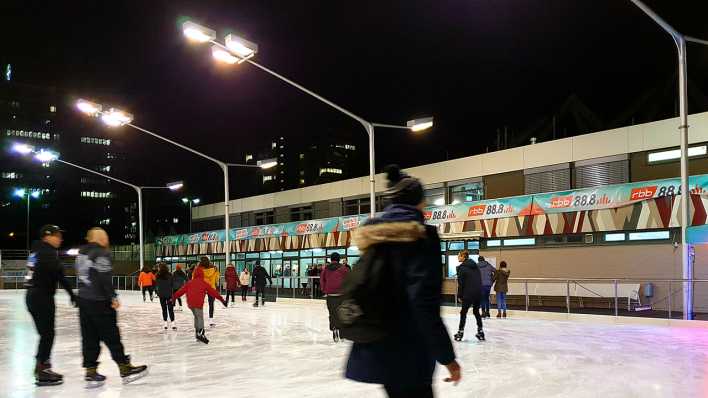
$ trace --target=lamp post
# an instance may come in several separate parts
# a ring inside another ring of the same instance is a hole
[[[55,161],[84,171],[119,183],[130,187],[136,191],[138,198],[139,250],[139,259],[140,269],[144,268],[144,241],[143,202],[142,198],[144,189],[168,189],[174,191],[181,189],[183,185],[182,181],[170,183],[163,187],[147,186],[139,186],[125,181],[70,162],[59,158],[57,154],[44,150],[34,151],[34,149],[28,152],[23,150],[22,146],[32,148],[24,144],[16,144],[13,148],[19,153],[26,155],[33,152],[35,160],[43,162],[51,162]],[[20,150],[17,149],[19,145]],[[29,216],[29,207],[28,214]]]
[[[182,198],[182,202],[186,205],[188,206],[188,215],[187,219],[188,225],[188,233],[192,233],[192,208],[193,204],[197,205],[202,201],[198,198],[193,199],[185,197],[186,198]]]
[[[256,44],[231,34],[225,36],[225,45],[216,41],[216,31],[187,20],[183,25],[183,33],[189,40],[201,43],[212,43],[212,55],[216,60],[229,64],[238,64],[246,62],[273,76],[307,94],[326,104],[360,123],[364,128],[368,137],[369,153],[370,212],[371,217],[375,216],[376,208],[375,177],[375,127],[388,127],[408,129],[412,131],[421,131],[431,127],[433,123],[432,118],[426,118],[425,124],[420,124],[413,120],[409,121],[406,126],[372,123],[337,104],[323,97],[295,82],[256,62],[252,59],[259,50]]]
[[[115,108],[104,109],[102,105],[89,101],[83,99],[79,99],[76,104],[77,108],[82,112],[90,116],[99,117],[103,123],[110,127],[118,127],[126,125],[134,129],[142,132],[197,155],[215,163],[219,166],[223,173],[224,197],[224,218],[225,240],[225,260],[227,265],[230,260],[230,243],[229,196],[229,164],[174,141],[159,135],[154,132],[132,124],[133,119],[133,115]]]
[[[690,258],[690,246],[687,241],[687,228],[690,222],[689,197],[690,199],[689,184],[688,155],[688,128],[687,79],[687,59],[686,41],[708,46],[708,41],[685,36],[676,30],[640,0],[630,0],[671,36],[677,46],[679,88],[678,92],[679,106],[679,112],[680,150],[681,154],[680,161],[681,198],[680,206],[681,210],[681,255],[683,283],[683,319],[688,320],[693,319],[693,265]]]
[[[26,212],[26,250],[29,251],[30,249],[30,206],[31,198],[38,199],[41,193],[41,192],[37,190],[30,191],[29,189],[19,188],[14,190],[14,196],[25,199],[25,197],[27,201]]]

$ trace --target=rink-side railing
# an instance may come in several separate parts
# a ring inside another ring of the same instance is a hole
[[[507,304],[509,309],[529,311],[541,311],[632,316],[660,318],[680,318],[682,313],[682,292],[688,282],[683,279],[591,278],[510,278],[508,282]],[[319,288],[319,277],[272,277],[272,283],[266,286],[266,300],[275,301],[282,298],[315,300],[324,297]],[[693,279],[694,299],[694,311],[699,319],[708,320],[708,279]],[[123,291],[137,291],[141,290],[136,276],[113,276],[113,285],[115,289]],[[24,274],[19,272],[15,275],[3,275],[0,279],[0,289],[24,289]],[[446,306],[458,306],[454,292],[443,291],[443,300]],[[490,299],[492,311],[496,309],[496,294],[492,288]],[[226,284],[222,276],[219,282],[219,289],[224,295]],[[67,276],[71,286],[76,288],[76,276]],[[253,289],[249,287],[248,296],[254,295]],[[240,295],[239,288],[236,295]]]

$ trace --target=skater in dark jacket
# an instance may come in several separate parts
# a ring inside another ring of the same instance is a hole
[[[334,343],[340,341],[339,332],[336,327],[334,313],[336,307],[340,304],[341,290],[341,286],[344,279],[349,272],[349,268],[339,262],[340,258],[339,254],[335,252],[331,256],[331,261],[323,271],[321,275],[321,287],[323,292],[326,296],[327,306],[329,313],[330,329],[333,334]]]
[[[82,341],[83,366],[86,370],[85,380],[89,388],[99,387],[105,383],[106,377],[97,372],[98,365],[97,361],[101,350],[100,341],[108,347],[112,358],[118,365],[120,374],[125,384],[147,375],[147,366],[133,366],[130,361],[130,357],[125,354],[117,323],[117,315],[116,311],[120,306],[116,293],[112,285],[112,265],[108,234],[101,228],[92,228],[87,235],[87,244],[80,249],[76,261],[76,271],[78,283],[78,292],[79,312]]]
[[[205,294],[219,300],[226,307],[227,303],[220,294],[205,281],[202,267],[196,267],[193,272],[194,278],[186,283],[183,287],[173,294],[172,299],[173,303],[178,298],[185,294],[187,295],[187,302],[188,308],[192,311],[194,318],[195,336],[198,341],[208,344],[209,342],[205,334],[204,325],[204,316],[203,309]]]
[[[157,294],[160,301],[162,311],[162,315],[164,323],[164,330],[168,330],[171,326],[173,330],[177,330],[176,324],[172,324],[175,320],[174,310],[174,306],[170,299],[174,292],[174,283],[172,274],[169,271],[165,263],[160,263],[158,266],[158,272],[156,278]],[[168,314],[169,316],[169,322],[168,319]]]
[[[180,289],[186,282],[188,280],[187,275],[182,269],[181,265],[177,263],[176,269],[172,276],[173,276],[173,293]],[[182,302],[181,298],[177,298],[177,302],[179,305],[178,310],[182,312]]]
[[[486,261],[483,256],[478,256],[478,265],[481,275],[482,290],[481,303],[482,317],[490,318],[490,295],[491,289],[494,279],[494,274],[496,270],[493,265]]]
[[[505,261],[501,261],[499,269],[495,272],[494,277],[495,282],[494,289],[496,293],[497,308],[498,310],[497,314],[497,318],[507,318],[507,308],[506,297],[508,290],[508,281],[510,274],[510,272],[507,267],[507,263]]]
[[[254,267],[252,274],[252,283],[256,290],[255,297],[254,307],[259,307],[258,300],[259,294],[261,297],[261,305],[265,305],[265,290],[266,280],[268,280],[269,284],[272,284],[272,280],[265,268],[260,265],[260,261],[257,260]]]
[[[55,304],[54,300],[57,284],[61,284],[68,294],[72,303],[76,302],[75,296],[65,276],[57,251],[63,240],[62,231],[57,225],[45,225],[40,230],[40,241],[34,242],[27,261],[26,290],[26,305],[32,317],[40,338],[36,355],[36,364],[34,372],[37,386],[47,386],[63,384],[63,376],[51,370],[50,357],[55,335]]]
[[[458,291],[457,295],[462,305],[460,315],[459,330],[455,337],[455,341],[461,341],[463,337],[468,311],[472,307],[478,330],[476,337],[480,340],[485,340],[485,336],[483,330],[482,317],[480,313],[480,308],[483,292],[482,275],[478,266],[474,261],[469,258],[469,253],[466,249],[458,254],[458,260],[462,263],[457,267]]]
[[[440,241],[435,227],[425,225],[422,210],[425,206],[423,188],[420,181],[407,175],[394,166],[388,166],[387,171],[389,180],[387,194],[392,204],[385,209],[383,216],[371,220],[354,231],[353,243],[362,251],[365,257],[370,250],[375,257],[370,261],[385,261],[385,267],[392,272],[396,285],[390,287],[395,292],[396,302],[380,304],[395,306],[392,310],[388,335],[381,340],[370,343],[354,343],[347,364],[346,377],[356,381],[383,385],[389,397],[432,398],[432,378],[437,362],[446,367],[451,375],[444,381],[457,383],[461,378],[461,368],[455,359],[455,355],[448,332],[440,316],[442,277],[440,255]]]

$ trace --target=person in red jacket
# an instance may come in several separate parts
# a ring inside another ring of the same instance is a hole
[[[327,305],[329,313],[330,323],[330,329],[333,334],[334,343],[340,341],[339,331],[336,327],[334,319],[335,310],[340,300],[342,283],[345,277],[349,273],[349,268],[339,263],[340,259],[340,255],[335,252],[330,257],[331,262],[323,269],[320,278],[321,290],[326,296]]]
[[[226,302],[228,303],[229,299],[229,295],[231,298],[231,303],[235,305],[235,296],[240,284],[239,281],[239,277],[235,269],[233,264],[229,264],[226,269],[225,273],[226,289]]]
[[[203,309],[205,294],[219,300],[226,307],[227,303],[217,291],[204,281],[202,267],[197,267],[194,271],[194,279],[187,282],[184,286],[174,293],[171,299],[173,303],[178,298],[185,294],[187,297],[187,304],[194,316],[195,336],[198,341],[208,344],[209,340],[205,337]]]

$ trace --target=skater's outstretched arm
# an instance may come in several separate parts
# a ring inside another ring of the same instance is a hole
[[[222,304],[226,305],[226,301],[224,299],[219,293],[219,292],[210,286],[211,285],[206,284],[207,292],[208,295],[222,302]]]
[[[171,299],[173,302],[182,296],[186,293],[187,285],[188,285],[192,282],[190,281],[185,284],[179,289],[174,293]]]
[[[76,303],[76,298],[74,293],[70,284],[65,276],[63,267],[60,263],[58,265],[56,277],[62,287],[68,294],[72,303]]]

